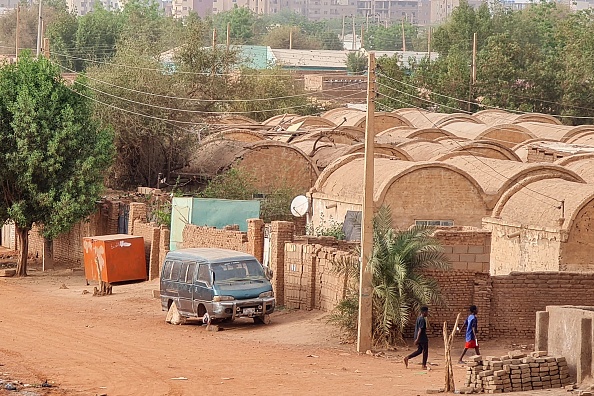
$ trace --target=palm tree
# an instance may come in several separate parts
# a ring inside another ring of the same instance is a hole
[[[439,286],[436,281],[427,275],[425,271],[429,269],[449,269],[449,264],[438,241],[432,237],[433,228],[415,226],[403,231],[395,231],[391,225],[392,217],[389,207],[381,207],[374,218],[374,245],[369,265],[372,273],[373,291],[373,339],[376,344],[391,345],[401,340],[405,326],[410,322],[412,315],[418,312],[423,305],[437,304],[442,302]],[[358,292],[358,260],[344,260],[335,264],[336,272],[352,277],[351,288],[330,319],[348,332],[356,331],[356,324]]]

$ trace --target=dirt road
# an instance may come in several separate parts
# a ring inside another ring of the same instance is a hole
[[[166,324],[158,300],[152,297],[151,291],[159,286],[154,282],[115,286],[113,296],[96,297],[83,293],[84,289],[92,292],[92,286],[86,286],[83,275],[65,271],[48,274],[33,270],[26,279],[0,278],[0,373],[35,385],[47,379],[59,387],[50,394],[71,395],[227,395],[232,394],[257,395],[345,395],[370,395],[374,394],[415,395],[425,394],[426,389],[443,387],[443,346],[438,339],[431,340],[430,362],[435,364],[429,372],[421,371],[418,362],[412,362],[407,371],[401,361],[403,355],[410,352],[405,349],[382,356],[357,355],[353,345],[341,345],[333,327],[326,324],[325,315],[319,312],[283,311],[276,313],[270,325],[255,325],[249,321],[235,323],[218,332],[210,332],[198,324],[175,326]],[[509,345],[493,343],[481,346],[495,355],[507,350]],[[457,365],[455,372],[457,385],[461,384],[466,369]]]

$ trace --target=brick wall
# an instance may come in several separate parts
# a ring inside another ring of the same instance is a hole
[[[491,233],[487,230],[468,227],[457,227],[440,229],[434,233],[434,237],[442,244],[446,256],[455,270],[468,270],[478,272],[489,273],[489,268],[491,245]]]
[[[530,273],[512,273],[506,276],[498,276],[492,277],[493,286],[492,295],[490,325],[490,337],[533,337],[534,335],[537,311],[544,311],[547,305],[592,305],[592,299],[591,292],[594,288],[594,273],[544,272],[534,272]]]
[[[133,224],[132,229],[133,230],[131,234],[135,236],[142,236],[144,240],[148,279],[151,280],[159,277],[160,259],[160,254],[159,250],[160,244],[160,236],[161,228],[155,223],[147,223],[140,219],[137,219],[128,224]]]

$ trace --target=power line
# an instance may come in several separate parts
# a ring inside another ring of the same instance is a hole
[[[195,102],[223,103],[232,102],[250,102],[269,101],[303,97],[311,96],[313,93],[306,93],[277,97],[264,98],[244,99],[202,99],[181,97],[165,95],[142,91],[120,86],[115,84],[103,81],[86,75],[86,78],[112,87],[125,90],[131,92],[157,97]],[[348,87],[359,85],[359,81],[354,83],[342,86],[325,90],[315,91],[317,93],[335,91],[344,89]],[[58,65],[71,73],[76,71],[61,65]],[[179,109],[181,111],[185,111],[180,109]]]

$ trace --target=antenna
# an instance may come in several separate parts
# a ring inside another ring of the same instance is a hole
[[[299,195],[294,198],[291,203],[291,213],[296,217],[301,217],[305,215],[308,211],[309,207],[309,202],[306,196],[302,195]]]

